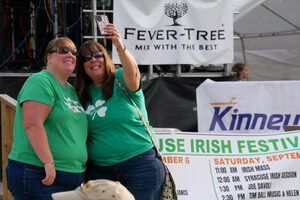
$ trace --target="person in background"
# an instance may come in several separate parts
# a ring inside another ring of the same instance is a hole
[[[14,142],[9,156],[8,164],[6,169],[7,177],[7,185],[15,200],[51,200],[51,193],[72,190],[79,186],[84,180],[85,165],[87,160],[87,150],[86,146],[87,132],[87,118],[83,108],[79,101],[75,90],[67,81],[69,77],[75,69],[77,51],[73,42],[68,37],[62,37],[50,41],[45,51],[45,61],[47,65],[46,69],[29,77],[26,81],[18,95],[14,127]]]
[[[236,72],[237,80],[238,81],[246,81],[248,78],[248,66],[247,68],[246,64],[242,63],[235,63],[232,67],[232,72]]]
[[[121,182],[134,196],[136,200],[155,200],[159,199],[164,181],[165,173],[162,161],[159,157],[138,113],[136,109],[125,93],[116,83],[115,78],[120,82],[140,109],[145,119],[147,124],[149,124],[142,87],[141,76],[135,59],[122,42],[120,35],[116,28],[113,24],[108,24],[105,30],[113,35],[104,37],[111,39],[118,52],[122,67],[116,71],[112,60],[103,46],[96,41],[90,40],[83,43],[79,51],[78,63],[76,73],[75,86],[79,99],[86,110],[88,118],[89,133],[87,142],[89,159],[87,163],[86,180],[107,179]],[[153,128],[149,126],[153,135]]]

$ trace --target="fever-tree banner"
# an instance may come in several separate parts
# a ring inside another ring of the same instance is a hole
[[[206,200],[228,200],[251,199],[258,199],[279,200],[286,199],[293,200],[300,199],[299,193],[300,177],[300,150],[299,143],[300,131],[293,131],[295,132],[256,134],[234,134],[194,133],[186,132],[174,134],[157,134],[157,141],[164,160],[167,164],[176,182],[179,200],[196,200],[200,198]]]
[[[139,64],[214,64],[233,63],[233,20],[232,1],[220,0],[191,0],[187,1],[169,0],[114,0],[114,23],[117,27],[124,43],[134,56]],[[113,50],[113,58],[114,62],[119,63],[119,58],[115,48]]]

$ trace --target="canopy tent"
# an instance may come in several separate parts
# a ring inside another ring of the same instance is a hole
[[[234,57],[234,62],[245,62],[249,69],[249,80],[300,80],[300,0],[234,0],[234,34],[235,32],[234,48],[235,52]]]

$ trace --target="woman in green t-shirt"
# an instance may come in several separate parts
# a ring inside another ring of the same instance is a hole
[[[121,182],[135,197],[136,200],[158,200],[160,195],[165,176],[165,173],[162,161],[153,147],[153,144],[136,109],[123,91],[116,83],[115,78],[122,84],[140,110],[153,135],[153,129],[149,125],[143,92],[140,74],[137,64],[134,58],[122,42],[119,33],[113,24],[108,24],[105,30],[112,34],[104,38],[111,39],[118,52],[122,67],[116,71],[112,60],[103,46],[94,40],[86,41],[80,48],[76,73],[75,86],[79,99],[86,110],[89,127],[89,133],[87,142],[89,159],[87,163],[86,180],[101,179],[108,179]]]
[[[69,38],[64,37],[55,39],[49,42],[45,52],[46,69],[29,77],[23,86],[18,96],[15,118],[14,129],[14,142],[9,157],[7,169],[7,185],[15,200],[24,200],[47,199],[51,200],[51,194],[55,192],[65,191],[74,189],[82,183],[84,178],[85,164],[87,160],[87,150],[86,146],[87,132],[87,118],[83,108],[79,101],[75,90],[67,81],[69,77],[75,69],[77,51],[75,45]]]

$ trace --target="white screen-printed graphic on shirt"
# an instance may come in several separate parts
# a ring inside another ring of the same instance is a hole
[[[92,119],[93,121],[96,114],[100,117],[104,117],[106,114],[107,107],[105,106],[102,107],[102,106],[105,102],[105,100],[98,100],[95,102],[95,106],[91,105],[89,105],[86,111],[85,110],[86,114],[93,116]]]
[[[82,106],[80,105],[78,101],[73,100],[68,97],[69,98],[64,97],[64,101],[65,105],[69,108],[75,113],[85,112],[84,111],[84,110]]]

